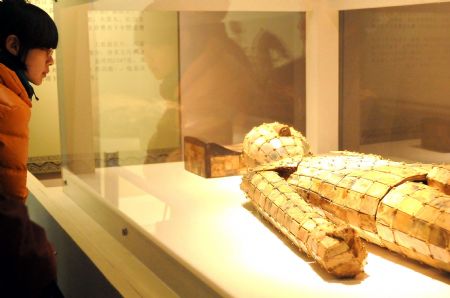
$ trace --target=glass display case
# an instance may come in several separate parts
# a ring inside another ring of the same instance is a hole
[[[66,193],[180,296],[288,297],[301,295],[358,297],[362,295],[391,296],[420,296],[424,293],[410,287],[411,283],[422,284],[434,298],[450,292],[448,274],[403,258],[386,250],[368,244],[369,255],[365,273],[352,280],[338,280],[320,269],[259,217],[240,191],[241,175],[216,178],[206,178],[185,169],[185,139],[194,138],[204,144],[213,144],[225,148],[238,148],[246,133],[256,125],[275,121],[288,124],[304,134],[310,143],[314,154],[340,149],[382,154],[388,158],[429,162],[450,162],[448,151],[437,150],[422,137],[422,147],[415,142],[421,137],[420,127],[426,128],[439,115],[438,125],[448,129],[448,88],[444,83],[448,70],[443,27],[450,18],[449,4],[435,4],[396,8],[378,7],[419,1],[385,1],[384,5],[373,1],[242,1],[154,1],[76,0],[55,2],[55,17],[60,33],[60,45],[57,58],[64,188]],[[416,54],[432,55],[437,52],[439,62],[427,66],[424,57],[416,67]],[[394,38],[400,38],[410,54],[402,56],[398,47]],[[420,36],[402,34],[418,27]],[[428,37],[437,43],[425,50]],[[424,82],[420,85],[413,83],[414,78]],[[415,150],[422,150],[424,155],[414,154]],[[440,18],[431,18],[432,13],[438,13]],[[424,73],[439,73],[438,78]],[[404,141],[408,148],[396,145]],[[425,93],[433,96],[424,100]]]

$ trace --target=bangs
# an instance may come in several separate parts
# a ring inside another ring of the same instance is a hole
[[[26,43],[26,47],[28,50],[34,48],[49,48],[56,49],[58,42],[58,33],[57,28],[54,22],[46,12],[39,8],[35,6],[31,6],[29,12],[26,17],[26,22],[28,29],[23,32],[26,37],[21,40]]]
[[[58,34],[56,26],[54,22],[49,17],[48,20],[42,20],[42,22],[33,27],[31,31],[31,35],[29,38],[30,43],[29,48],[50,48],[54,49],[57,48],[58,42]]]

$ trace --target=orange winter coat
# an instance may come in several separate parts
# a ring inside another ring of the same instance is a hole
[[[24,87],[15,73],[4,65],[0,63],[0,197],[19,199],[24,202],[28,195],[28,191],[26,187],[27,165],[28,154],[29,132],[28,128],[31,112],[31,102]]]

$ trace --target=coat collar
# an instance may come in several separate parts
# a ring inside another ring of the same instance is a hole
[[[10,69],[3,64],[0,63],[0,84],[2,84],[19,96],[27,105],[31,107],[31,101],[25,88],[21,81],[15,72]]]

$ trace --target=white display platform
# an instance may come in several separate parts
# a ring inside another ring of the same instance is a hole
[[[328,274],[292,245],[267,222],[258,216],[239,188],[241,176],[207,179],[185,171],[181,162],[173,163],[116,167],[97,169],[97,173],[72,177],[65,172],[68,186],[76,184],[76,188],[89,186],[97,191],[89,192],[92,196],[80,204],[94,219],[98,219],[103,225],[112,225],[107,230],[114,231],[120,227],[119,221],[124,220],[140,234],[136,238],[123,227],[121,235],[115,237],[130,237],[129,242],[142,237],[162,248],[163,252],[177,260],[179,265],[191,272],[220,296],[247,297],[438,297],[450,297],[450,274],[430,268],[373,245],[367,245],[369,253],[364,273],[353,279],[338,280]],[[146,247],[129,243],[135,254],[145,253]],[[100,206],[105,206],[111,213],[105,216]],[[111,214],[116,214],[118,219],[111,219]]]

